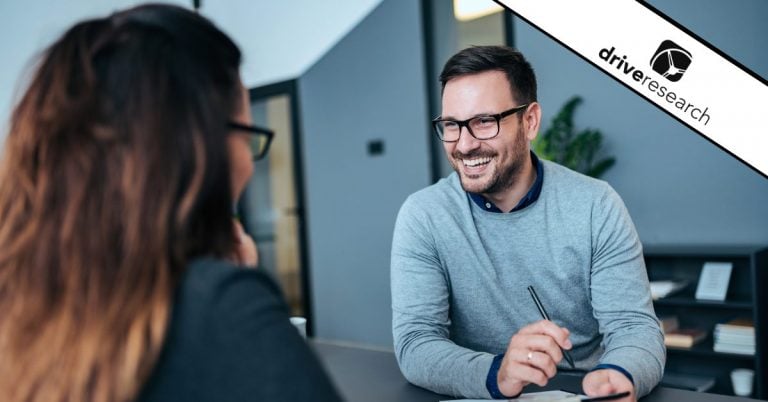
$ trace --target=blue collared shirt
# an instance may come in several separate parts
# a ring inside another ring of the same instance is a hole
[[[539,198],[543,183],[543,168],[536,155],[531,150],[531,158],[533,167],[536,168],[537,176],[535,181],[528,192],[510,212],[514,212],[522,209],[534,203]],[[503,213],[499,208],[480,194],[467,192],[469,196],[479,207],[488,212]]]

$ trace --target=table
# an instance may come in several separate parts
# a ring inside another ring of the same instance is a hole
[[[342,394],[347,402],[434,402],[456,398],[434,393],[408,383],[401,373],[392,352],[376,350],[315,340],[309,340],[310,344],[320,358],[338,389]],[[656,388],[640,402],[735,402],[758,401],[753,399],[702,393],[661,387]],[[533,386],[526,387],[525,391],[532,392],[544,389],[580,389],[580,376],[559,374],[544,388]]]

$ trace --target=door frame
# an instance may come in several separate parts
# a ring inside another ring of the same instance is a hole
[[[300,109],[298,95],[298,80],[292,79],[249,89],[249,96],[251,104],[257,101],[261,101],[271,97],[285,95],[289,97],[293,160],[294,184],[294,189],[296,196],[296,209],[299,259],[300,263],[300,277],[302,297],[302,306],[307,323],[307,335],[311,337],[314,333],[314,324],[312,311],[310,277],[310,262],[308,256],[309,241],[306,226],[306,204],[304,174],[302,152],[303,147],[301,129]]]

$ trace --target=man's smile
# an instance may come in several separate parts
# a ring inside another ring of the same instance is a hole
[[[464,165],[464,166],[471,167],[488,164],[492,159],[491,157],[482,157],[478,158],[466,159],[461,159],[461,160]]]

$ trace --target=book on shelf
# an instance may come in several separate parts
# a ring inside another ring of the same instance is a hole
[[[714,336],[715,342],[729,343],[733,344],[754,345],[755,341],[754,335],[736,334],[726,333],[720,332],[716,329],[714,332]]]
[[[708,333],[701,329],[693,329],[695,328],[683,329],[679,328],[664,334],[664,342],[666,346],[678,348],[689,348],[705,339]]]
[[[733,333],[750,334],[754,335],[754,324],[753,320],[747,317],[741,317],[729,321],[725,323],[720,323],[716,325],[716,329]]]
[[[755,345],[747,346],[749,345],[744,345],[725,343],[720,342],[714,344],[713,349],[715,352],[745,355],[754,355],[756,350]]]
[[[672,388],[701,392],[706,392],[711,390],[715,384],[715,379],[711,377],[706,377],[670,372],[665,372],[661,381],[660,385]]]
[[[755,333],[753,321],[747,317],[740,317],[727,322],[717,324],[713,333],[714,341],[713,350],[717,352],[750,355],[755,355]]]
[[[679,321],[677,316],[661,316],[658,317],[660,324],[661,329],[663,333],[667,333],[679,329]]]
[[[681,291],[689,285],[689,281],[683,280],[659,280],[655,281],[650,281],[650,287],[652,299],[655,300],[669,296]]]

